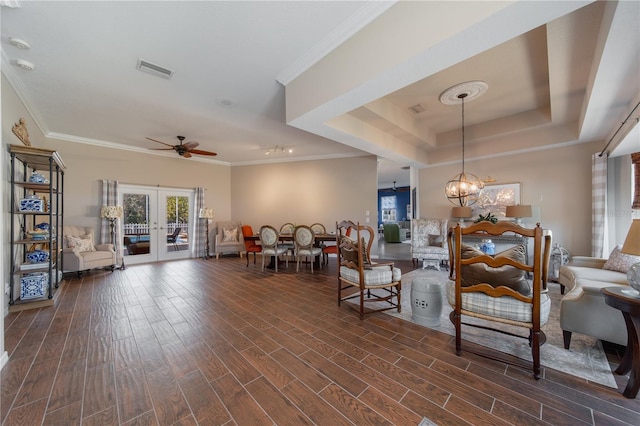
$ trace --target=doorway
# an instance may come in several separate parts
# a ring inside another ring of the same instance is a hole
[[[120,185],[118,204],[123,206],[123,218],[121,225],[120,233],[123,237],[123,253],[126,264],[134,264],[186,258],[190,258],[192,241],[190,237],[193,221],[192,207],[194,202],[194,190],[163,188],[153,188],[131,185]]]

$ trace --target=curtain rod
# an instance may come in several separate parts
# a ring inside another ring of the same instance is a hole
[[[615,137],[622,128],[627,122],[631,116],[640,105],[639,101],[622,123],[621,123],[619,127],[604,147],[602,151],[600,152],[599,157],[602,157],[605,152]]]

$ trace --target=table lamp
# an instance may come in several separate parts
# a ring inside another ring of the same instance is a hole
[[[199,218],[206,219],[205,223],[206,227],[206,235],[205,252],[203,257],[206,261],[210,256],[209,229],[209,220],[215,217],[214,209],[210,208],[201,208],[199,212]]]
[[[523,226],[522,217],[532,217],[532,212],[531,205],[513,205],[511,206],[506,206],[506,211],[505,216],[509,218],[515,218],[516,224]]]
[[[457,218],[460,225],[462,226],[465,218],[470,218],[472,215],[472,208],[468,206],[457,206],[452,208],[452,214],[451,214],[453,218]]]
[[[640,256],[640,219],[634,219],[631,225],[620,253],[631,255]],[[627,272],[627,279],[633,290],[622,290],[622,292],[628,295],[640,296],[640,262],[633,264]]]

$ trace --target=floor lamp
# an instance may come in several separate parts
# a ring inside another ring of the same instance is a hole
[[[117,241],[115,224],[117,220],[123,216],[123,208],[120,206],[111,205],[106,205],[101,207],[101,217],[107,219],[110,224],[111,242],[116,252],[116,256],[118,257],[118,246],[115,241]],[[121,269],[125,268],[124,262],[124,258],[121,256]]]
[[[214,210],[211,208],[201,208],[199,212],[199,218],[207,220],[205,222],[206,238],[205,249],[203,259],[206,260],[210,257],[210,253],[209,230],[209,220],[215,217]]]

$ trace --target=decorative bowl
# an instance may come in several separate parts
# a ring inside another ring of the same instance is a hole
[[[33,250],[35,251],[28,252],[26,255],[27,260],[31,263],[43,263],[48,261],[49,259],[49,252],[45,250]]]
[[[38,230],[47,231],[47,233],[50,229],[50,224],[46,222],[43,222],[36,225],[35,226],[36,229]]]
[[[48,240],[49,238],[49,231],[47,230],[41,230],[35,229],[37,230],[28,231],[27,233],[31,239],[36,240]]]

